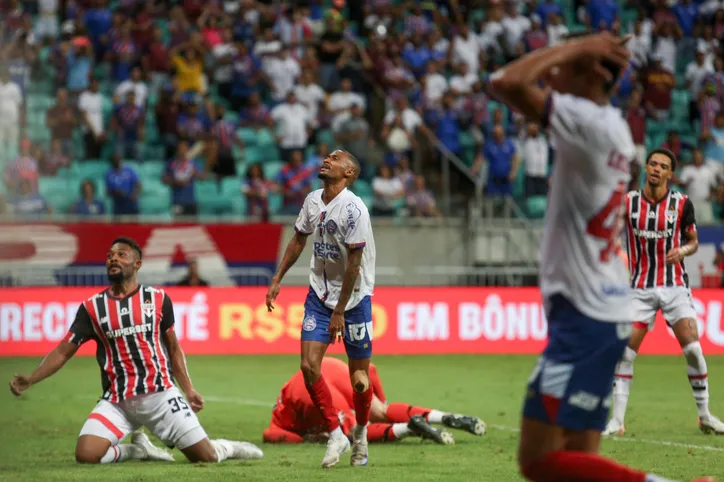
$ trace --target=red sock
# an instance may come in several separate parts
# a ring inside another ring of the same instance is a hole
[[[549,454],[523,468],[523,475],[528,479],[534,482],[558,482],[563,480],[570,482],[645,482],[646,474],[604,458],[596,454],[568,451],[556,451]]]
[[[372,389],[368,387],[366,391],[361,393],[354,391],[353,394],[353,400],[355,411],[356,423],[361,426],[366,426],[369,420],[370,408],[374,393]]]
[[[387,400],[383,390],[382,384],[375,365],[371,364],[369,368],[369,376],[370,382],[374,395],[378,397],[383,403]]]
[[[426,418],[431,409],[400,403],[390,403],[387,408],[387,412],[386,412],[388,421],[392,423],[404,423],[409,422],[410,418],[417,415],[421,415]]]
[[[369,443],[376,442],[389,442],[397,440],[397,439],[392,428],[392,424],[374,423],[368,425],[367,432],[367,439]]]
[[[333,404],[331,392],[323,376],[321,376],[317,381],[312,384],[305,384],[308,392],[315,406],[320,412],[325,420],[326,427],[328,432],[332,432],[339,427],[339,422],[335,408]]]

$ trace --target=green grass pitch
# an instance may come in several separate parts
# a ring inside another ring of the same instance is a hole
[[[188,365],[196,387],[208,401],[199,418],[210,436],[252,441],[263,447],[266,459],[252,463],[226,462],[216,465],[189,465],[179,451],[174,451],[177,463],[132,462],[101,466],[76,466],[73,455],[77,434],[100,393],[99,370],[91,358],[76,358],[55,376],[30,389],[22,399],[15,399],[6,387],[0,397],[0,481],[104,480],[109,481],[199,480],[206,481],[237,479],[265,481],[276,480],[411,481],[438,480],[506,482],[519,481],[515,461],[520,410],[525,383],[536,359],[525,356],[383,356],[375,357],[389,401],[398,401],[479,416],[488,423],[488,434],[482,438],[455,431],[456,446],[439,446],[410,439],[397,443],[371,445],[369,466],[351,469],[346,458],[334,469],[325,472],[319,465],[324,451],[323,445],[269,446],[261,445],[261,434],[270,419],[270,411],[281,386],[298,366],[298,356],[212,356],[188,358]],[[627,420],[627,433],[622,440],[603,441],[603,454],[625,463],[678,480],[688,480],[701,475],[724,477],[724,438],[702,435],[696,426],[697,416],[682,357],[641,357],[636,362],[636,373]],[[724,414],[724,358],[708,358],[713,413]],[[6,384],[15,372],[29,373],[40,360],[33,358],[0,358],[0,379]]]

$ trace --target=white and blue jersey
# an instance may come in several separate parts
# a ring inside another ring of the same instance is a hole
[[[349,359],[370,359],[372,350],[372,315],[371,298],[374,286],[375,260],[375,246],[369,214],[365,205],[358,196],[345,188],[326,206],[322,199],[323,190],[312,191],[306,198],[294,227],[298,233],[309,236],[314,246],[310,266],[310,291],[305,302],[305,310],[301,337],[302,341],[315,341],[329,343],[331,335],[328,328],[332,313],[338,303],[348,259],[348,250],[363,249],[360,272],[345,310],[345,322],[344,343]]]

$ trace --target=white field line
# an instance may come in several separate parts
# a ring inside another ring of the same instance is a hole
[[[663,446],[692,449],[697,449],[718,452],[724,452],[724,447],[721,447],[709,445],[691,444],[662,440],[616,437],[609,437],[606,439],[618,442],[636,443]],[[246,406],[251,406],[271,408],[273,404],[268,402],[250,399],[231,398],[225,397],[206,396],[204,401],[219,403],[227,403]],[[519,428],[494,424],[486,426],[496,430],[512,432],[520,432]]]

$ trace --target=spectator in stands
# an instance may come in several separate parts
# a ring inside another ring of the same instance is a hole
[[[549,19],[553,19],[553,15],[559,18],[563,15],[562,8],[556,0],[544,0],[538,4],[536,8],[535,7],[535,12],[539,17],[543,23],[543,26],[547,28],[549,25]]]
[[[124,20],[118,29],[118,33],[112,41],[111,45],[112,71],[112,77],[115,82],[123,82],[129,78],[132,69],[140,53],[133,40],[132,35],[132,30],[135,23],[131,20]]]
[[[249,53],[247,46],[243,43],[237,41],[236,46],[237,52],[233,59],[232,81],[231,94],[231,104],[234,110],[238,111],[245,107],[248,103],[248,99],[255,93],[259,93],[262,86],[263,74],[260,60],[256,55]]]
[[[44,43],[46,40],[53,41],[58,37],[59,31],[58,10],[59,0],[38,0],[39,14],[39,18],[37,19],[34,31],[36,37],[39,42]]]
[[[569,34],[568,28],[562,21],[560,14],[550,13],[546,25],[546,31],[548,39],[548,45],[553,46],[564,41]]]
[[[454,107],[454,98],[452,93],[449,92],[443,95],[442,106],[438,109],[431,111],[428,117],[428,124],[435,134],[439,141],[451,152],[457,156],[461,155],[461,146],[459,138],[461,129],[459,122],[459,113]]]
[[[387,125],[392,124],[399,115],[402,127],[413,140],[418,129],[427,131],[420,115],[417,111],[409,107],[409,103],[407,97],[404,96],[399,98],[395,102],[394,109],[389,110],[386,114],[383,122]]]
[[[452,56],[451,60],[453,64],[463,63],[467,64],[469,72],[477,75],[480,70],[480,59],[481,49],[477,38],[470,31],[466,24],[458,24],[456,30],[457,32],[453,38],[451,50]]]
[[[83,18],[83,24],[87,30],[96,55],[96,60],[100,60],[104,57],[110,46],[110,40],[109,35],[112,24],[112,14],[110,9],[106,0],[96,0],[91,2],[91,6],[85,12]]]
[[[704,143],[704,152],[707,164],[711,164],[717,174],[720,178],[724,179],[724,110],[722,110],[716,115],[714,125],[711,129],[702,132],[701,139]]]
[[[273,188],[273,184],[266,180],[261,163],[256,163],[249,166],[246,175],[246,179],[242,187],[242,193],[246,196],[247,204],[247,215],[253,217],[258,217],[264,222],[268,221],[269,217],[269,211],[268,196]]]
[[[188,271],[186,276],[177,283],[177,286],[194,287],[205,287],[209,286],[209,283],[201,277],[199,272],[198,263],[196,259],[188,259],[187,262]]]
[[[78,120],[74,108],[68,103],[68,95],[66,89],[62,88],[57,90],[56,99],[56,104],[46,112],[46,124],[51,132],[51,138],[60,140],[63,147],[63,152],[70,156],[73,156],[73,146],[72,142],[74,129],[77,125]]]
[[[214,63],[213,77],[218,89],[219,96],[230,100],[233,83],[233,60],[237,53],[237,48],[233,41],[231,28],[224,28],[221,32],[221,41],[213,47],[212,52]]]
[[[316,149],[312,154],[308,156],[305,162],[305,166],[309,167],[311,169],[319,169],[323,162],[329,155],[329,148],[326,142],[318,142]]]
[[[631,53],[632,59],[638,66],[643,66],[646,64],[651,52],[651,37],[643,32],[643,23],[641,19],[637,19],[634,23],[633,31],[631,39],[625,44]]]
[[[656,40],[653,46],[653,55],[660,59],[662,68],[673,74],[676,70],[677,60],[677,41],[681,39],[681,31],[677,24],[669,22],[664,22],[656,26],[655,36]]]
[[[80,199],[74,203],[71,207],[70,213],[81,216],[97,216],[105,214],[105,204],[96,197],[96,192],[95,181],[91,179],[86,179],[81,183],[80,190]]]
[[[306,70],[301,73],[300,83],[293,89],[300,104],[304,106],[307,110],[311,119],[311,127],[315,130],[319,128],[320,124],[319,119],[325,116],[326,112],[325,106],[326,94],[322,88],[314,82],[314,74],[311,70]]]
[[[283,46],[277,53],[268,55],[263,64],[263,70],[269,80],[271,91],[271,97],[274,102],[279,103],[283,102],[289,92],[292,92],[297,79],[301,73],[301,70],[298,61],[289,55],[289,49]]]
[[[718,186],[717,178],[716,174],[710,166],[704,164],[704,158],[703,153],[698,147],[692,151],[692,163],[683,167],[679,176],[681,186],[685,188],[687,194],[694,204],[696,214],[697,222],[701,224],[709,224],[714,220],[711,202],[714,198],[714,194]]]
[[[35,190],[30,180],[26,179],[22,179],[18,185],[17,194],[13,196],[8,200],[13,214],[17,217],[23,217],[36,216],[44,214],[52,214],[52,207],[47,203],[46,199]]]
[[[139,215],[138,197],[141,191],[141,183],[135,170],[128,166],[123,165],[120,157],[117,153],[112,156],[111,163],[112,167],[106,174],[105,178],[106,186],[106,190],[113,203],[113,214],[117,216],[124,215]]]
[[[408,44],[404,48],[402,54],[402,58],[416,79],[420,79],[427,71],[427,65],[432,59],[433,55],[431,49],[423,41],[421,33],[413,33]]]
[[[80,94],[89,87],[89,83],[93,67],[93,56],[92,47],[89,40],[85,37],[80,37],[75,39],[70,43],[66,45],[66,59],[68,70],[67,79],[67,88],[69,93],[73,99],[77,99]]]
[[[597,31],[602,29],[611,30],[615,22],[619,21],[619,14],[617,4],[615,0],[589,0],[586,8],[585,23],[589,31]]]
[[[351,116],[351,110],[353,105],[361,105],[364,111],[366,104],[364,97],[358,93],[354,92],[352,83],[350,79],[344,78],[340,84],[340,90],[332,94],[327,101],[327,110],[331,118],[331,127],[334,133],[339,130],[343,122]]]
[[[98,159],[101,155],[101,151],[106,139],[104,123],[103,102],[103,95],[99,91],[99,83],[97,79],[93,78],[91,80],[89,89],[82,93],[79,98],[78,105],[79,110],[84,132],[85,156],[86,159]]]
[[[542,22],[540,16],[533,14],[531,17],[531,29],[524,34],[524,44],[527,52],[542,48],[549,44],[547,31],[542,26]]]
[[[205,54],[201,38],[198,34],[192,34],[191,40],[175,46],[168,52],[175,70],[175,84],[177,91],[183,93],[189,91],[197,92],[202,94],[206,92],[206,87],[203,81],[203,57]]]
[[[430,109],[438,107],[444,93],[448,91],[449,88],[447,78],[439,72],[439,66],[438,62],[432,60],[427,63],[427,73],[420,82],[423,89],[423,103],[425,108]]]
[[[506,5],[506,14],[502,21],[504,32],[505,49],[508,59],[512,59],[518,57],[519,50],[519,46],[523,43],[526,32],[531,31],[532,24],[530,19],[519,12],[515,3],[511,2]]]
[[[308,110],[298,102],[294,91],[290,91],[287,95],[286,102],[276,106],[272,110],[270,114],[276,125],[276,136],[277,142],[280,148],[282,158],[285,162],[289,162],[292,153],[296,151],[306,149],[311,131],[311,119]]]
[[[372,212],[372,216],[396,216],[399,204],[399,200],[404,199],[405,193],[405,189],[402,182],[398,177],[394,176],[391,168],[387,165],[383,165],[378,168],[378,172],[372,182],[372,187],[374,194],[374,198]]]
[[[715,67],[714,71],[708,79],[708,83],[711,83],[715,88],[717,93],[717,97],[721,105],[724,107],[724,54],[718,56],[715,60]]]
[[[195,180],[204,178],[204,172],[201,166],[197,165],[189,155],[189,146],[187,142],[179,142],[176,156],[174,160],[168,164],[162,178],[163,183],[171,187],[171,202],[173,214],[183,216],[195,216],[197,213],[197,204],[195,194]]]
[[[211,121],[202,103],[202,99],[196,95],[187,93],[184,97],[183,110],[178,117],[177,128],[179,139],[186,141],[192,146],[197,142],[202,141],[206,138],[207,134],[211,127]]]
[[[483,162],[487,162],[487,179],[486,194],[493,197],[508,196],[512,195],[512,184],[518,173],[519,160],[513,140],[505,135],[504,127],[499,124],[494,127],[492,137],[485,141],[482,151],[477,157],[472,172],[482,173]]]
[[[328,92],[337,90],[339,83],[338,67],[337,63],[342,55],[345,47],[345,44],[342,32],[337,28],[336,21],[332,16],[325,19],[325,31],[319,39],[318,56],[320,63],[320,77],[319,82],[322,88]]]
[[[168,82],[171,69],[171,64],[168,50],[163,40],[163,34],[160,28],[156,26],[152,29],[151,41],[148,47],[147,53],[142,58],[142,65],[145,72],[150,73],[150,77],[151,91],[155,94]]]
[[[258,131],[264,128],[269,128],[274,127],[274,121],[271,116],[269,108],[264,104],[262,103],[260,94],[257,92],[253,92],[248,99],[248,105],[241,110],[239,122],[240,126],[254,129]]]
[[[525,193],[527,197],[536,196],[546,196],[548,192],[549,180],[548,176],[549,164],[549,147],[545,135],[541,132],[540,127],[537,123],[528,123],[526,132],[522,140],[522,146],[521,153],[523,158],[525,173]]]
[[[115,135],[115,151],[118,156],[122,158],[132,158],[140,162],[141,160],[141,149],[144,136],[144,113],[142,109],[137,106],[134,90],[130,90],[126,93],[125,102],[116,106],[111,117],[111,130]]]
[[[699,112],[701,121],[700,126],[701,131],[707,131],[713,128],[715,123],[715,119],[718,112],[722,111],[722,104],[717,96],[716,87],[711,83],[705,85],[699,95]]]
[[[631,94],[629,104],[626,113],[626,117],[631,133],[633,141],[636,147],[636,161],[643,166],[646,160],[647,154],[645,142],[646,132],[646,111],[641,104],[641,94],[639,90],[634,90]]]
[[[145,109],[149,88],[142,78],[142,71],[140,67],[134,67],[131,71],[130,78],[120,83],[114,93],[114,99],[117,103],[121,103],[127,99],[128,92],[133,91],[135,95],[135,105],[141,109]]]
[[[479,80],[479,76],[469,71],[468,65],[464,63],[459,63],[456,67],[457,73],[450,78],[449,85],[451,93],[456,96],[463,96],[471,93],[472,85]]]
[[[10,76],[7,68],[0,70],[0,161],[14,156],[17,151],[20,132],[20,126],[24,124],[23,113],[23,99],[20,87],[10,80]]]
[[[643,99],[644,105],[650,117],[659,121],[667,121],[670,115],[669,111],[672,100],[672,92],[676,85],[676,80],[673,74],[662,65],[662,60],[660,56],[653,56],[650,64],[642,76],[642,82],[644,89]]]
[[[242,142],[236,134],[236,127],[233,122],[224,118],[225,112],[225,107],[220,104],[215,106],[215,119],[212,129],[212,137],[215,143],[214,156],[215,160],[211,164],[211,170],[217,177],[228,177],[237,175],[236,167],[236,163],[233,150],[234,145],[241,151],[244,146]]]
[[[708,78],[713,73],[713,69],[706,65],[705,60],[705,50],[700,48],[696,52],[696,56],[695,60],[689,63],[686,69],[685,77],[686,81],[686,86],[690,94],[689,119],[692,124],[699,118],[699,106],[700,94],[705,86]]]
[[[368,168],[370,159],[369,152],[374,145],[374,141],[370,136],[370,126],[364,115],[363,106],[355,102],[351,109],[351,116],[342,122],[338,130],[335,134],[336,141],[346,150],[355,156],[360,163],[363,175],[368,172]]]
[[[165,149],[164,159],[167,160],[174,156],[178,139],[178,119],[180,112],[180,107],[172,85],[168,84],[163,87],[158,101],[155,106],[155,117],[157,129],[161,142]]]
[[[34,156],[39,162],[39,171],[41,176],[55,176],[60,168],[66,168],[70,166],[70,160],[68,156],[63,153],[60,140],[56,139],[51,142],[51,149],[49,153],[42,155],[42,158]]]
[[[414,187],[407,197],[407,205],[412,215],[418,217],[443,217],[440,211],[437,207],[435,199],[431,191],[426,188],[425,180],[423,176],[419,175],[415,177]]]
[[[303,151],[298,149],[290,151],[288,163],[282,169],[277,180],[278,184],[283,196],[283,204],[280,213],[287,215],[297,215],[302,207],[305,198],[312,188],[312,180],[317,170],[304,165],[303,158]]]
[[[20,155],[6,165],[4,170],[3,179],[7,192],[11,195],[15,193],[17,188],[21,181],[29,181],[33,189],[37,191],[37,186],[39,174],[39,169],[38,160],[33,157],[31,152],[32,146],[31,142],[27,139],[23,139],[20,144]]]
[[[387,150],[385,157],[385,162],[392,167],[402,156],[409,157],[415,141],[413,135],[405,129],[402,116],[399,112],[395,115],[390,122],[386,122],[381,136],[385,143]]]

